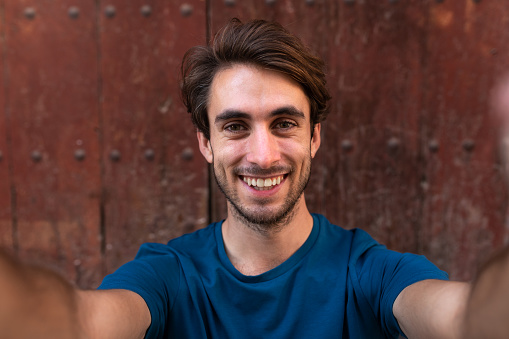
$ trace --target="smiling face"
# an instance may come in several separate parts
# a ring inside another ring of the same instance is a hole
[[[228,200],[229,215],[240,218],[244,222],[261,226],[266,228],[286,222],[301,205],[305,205],[303,192],[309,178],[311,161],[320,145],[320,124],[316,124],[312,138],[311,133],[309,101],[300,86],[290,78],[280,73],[250,65],[236,64],[218,72],[212,82],[208,106],[208,116],[210,128],[210,140],[198,131],[198,137],[202,154],[213,165],[216,181]]]

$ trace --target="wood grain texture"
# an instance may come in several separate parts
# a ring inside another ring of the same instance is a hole
[[[11,202],[11,178],[9,174],[9,156],[11,151],[9,147],[8,124],[9,113],[7,110],[7,102],[5,96],[6,87],[8,86],[8,76],[5,65],[4,50],[0,51],[0,81],[0,96],[0,246],[14,250],[13,235],[13,222],[11,212],[12,207]],[[0,36],[4,36],[5,30],[4,20],[0,20]]]
[[[9,81],[6,90],[6,109],[9,113],[12,138],[11,147],[16,221],[16,239],[20,257],[32,261],[43,262],[62,271],[80,286],[88,286],[98,281],[101,275],[99,195],[100,191],[97,92],[98,76],[95,10],[95,4],[82,5],[79,18],[73,19],[68,16],[68,8],[74,4],[70,1],[41,1],[36,4],[30,1],[4,2],[5,30],[5,61]],[[74,154],[79,148],[88,154],[81,162],[75,159]]]
[[[185,2],[160,0],[150,2],[150,15],[146,16],[141,13],[147,1],[132,1],[127,5],[123,0],[104,2],[102,12],[106,11],[108,6],[115,9],[115,16],[100,15],[101,38],[102,113],[104,184],[104,199],[105,258],[108,273],[133,257],[143,242],[166,242],[172,238],[205,226],[208,222],[208,186],[207,167],[198,150],[195,130],[180,101],[178,74],[181,60],[186,50],[195,45],[206,43],[205,3],[197,0]],[[119,158],[112,161],[111,153],[118,150]]]

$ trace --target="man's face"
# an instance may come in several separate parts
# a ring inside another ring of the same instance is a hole
[[[276,225],[282,222],[300,202],[304,204],[303,191],[309,179],[311,160],[320,146],[320,125],[316,124],[312,138],[311,133],[309,100],[297,83],[281,73],[252,66],[238,64],[217,73],[212,83],[208,105],[208,116],[210,128],[210,140],[206,139],[202,133],[197,133],[202,153],[213,166],[217,183],[229,201],[229,212],[235,214],[251,224],[266,225]]]

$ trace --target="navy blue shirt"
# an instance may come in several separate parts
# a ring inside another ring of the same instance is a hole
[[[360,229],[346,230],[331,224],[321,215],[313,214],[314,225],[310,236],[297,252],[276,268],[257,276],[245,276],[235,269],[226,255],[221,232],[222,222],[214,223],[199,231],[171,240],[167,245],[150,243],[142,245],[135,259],[105,278],[99,289],[126,289],[138,293],[147,303],[153,319],[145,338],[219,338],[272,338],[276,339],[317,338],[397,338],[402,333],[392,312],[393,303],[402,290],[413,283],[426,279],[447,279],[447,275],[422,256],[395,252],[385,248]]]

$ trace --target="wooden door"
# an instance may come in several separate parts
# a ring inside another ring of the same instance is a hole
[[[361,227],[392,249],[424,254],[457,279],[470,279],[480,261],[508,238],[505,222],[507,195],[499,156],[496,127],[490,119],[489,93],[499,75],[509,68],[507,55],[509,10],[503,1],[443,1],[277,0],[255,1],[225,0],[154,0],[75,2],[67,0],[1,0],[0,43],[0,244],[25,259],[51,265],[82,287],[95,287],[103,276],[134,256],[141,242],[163,242],[225,216],[225,202],[197,148],[195,131],[179,99],[178,68],[184,52],[193,45],[203,44],[232,17],[277,20],[298,35],[326,61],[329,87],[333,96],[330,115],[322,128],[322,146],[314,163],[306,197],[311,211],[325,214],[331,221],[346,228]]]

